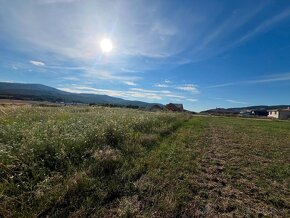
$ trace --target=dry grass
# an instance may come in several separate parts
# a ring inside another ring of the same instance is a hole
[[[154,113],[123,109],[77,107],[63,108],[16,107],[5,107],[0,120],[0,161],[0,216],[9,217],[124,217],[250,217],[290,217],[290,122],[285,122],[216,117],[193,117],[189,120],[187,115],[171,113]]]
[[[41,216],[63,217],[68,216],[85,216],[100,213],[107,205],[120,199],[131,199],[126,195],[132,191],[128,179],[128,169],[134,168],[133,161],[144,157],[162,138],[164,133],[169,134],[179,127],[183,122],[189,118],[187,115],[168,113],[151,113],[128,109],[95,107],[60,107],[6,106],[1,108],[5,113],[0,114],[0,215],[5,217],[16,216],[28,217]]]

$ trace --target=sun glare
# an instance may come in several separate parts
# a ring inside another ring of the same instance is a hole
[[[101,40],[100,43],[101,50],[105,53],[108,53],[112,51],[113,47],[112,41],[110,39],[106,38],[105,38]]]

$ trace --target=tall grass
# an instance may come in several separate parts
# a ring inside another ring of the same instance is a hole
[[[6,113],[0,114],[0,216],[46,216],[61,217],[70,215],[83,216],[100,213],[104,207],[118,199],[122,199],[130,194],[134,187],[131,181],[130,169],[134,166],[134,159],[144,157],[149,150],[165,136],[171,133],[183,122],[189,118],[185,115],[172,113],[153,113],[127,109],[97,107],[93,108],[85,107],[15,107],[11,106],[1,108]],[[135,177],[138,173],[142,173],[141,168],[138,172],[134,172]]]

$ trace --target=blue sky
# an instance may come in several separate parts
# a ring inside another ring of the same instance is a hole
[[[218,107],[235,107],[265,104],[269,105],[280,104],[290,104],[290,0],[221,1],[197,1],[119,0],[104,1],[96,0],[0,0],[0,81],[40,83],[71,92],[105,94],[126,99],[165,103],[171,102],[182,103],[188,109],[197,111]],[[105,38],[111,39],[113,50],[109,53],[101,52],[100,43]]]

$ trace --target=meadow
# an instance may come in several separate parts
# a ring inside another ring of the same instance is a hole
[[[95,107],[48,107],[26,106],[2,106],[0,113],[0,216],[7,217],[166,217],[259,216],[286,217],[290,215],[290,122],[245,119],[222,117],[194,116],[182,113],[148,112],[130,109]]]

